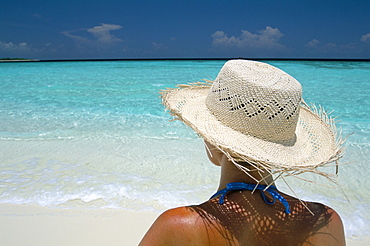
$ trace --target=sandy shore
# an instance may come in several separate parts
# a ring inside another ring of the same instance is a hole
[[[24,205],[0,204],[0,231],[1,245],[14,246],[29,246],[52,245],[83,246],[87,245],[102,246],[107,246],[122,245],[126,246],[137,245],[145,233],[158,215],[158,214],[150,212],[138,212],[122,210],[100,209],[52,209],[38,206]],[[347,245],[352,246],[361,246],[370,245],[370,238],[365,241],[359,241],[347,240]]]
[[[33,246],[50,245],[57,246],[61,245],[66,246],[78,246],[93,245],[98,246],[121,245],[137,245],[145,233],[158,215],[159,214],[148,212],[135,212],[123,210],[97,209],[51,209],[37,206],[25,205],[20,205],[0,204],[0,237],[1,245],[14,246]]]

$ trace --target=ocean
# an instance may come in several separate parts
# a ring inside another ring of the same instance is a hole
[[[217,189],[219,178],[219,169],[207,160],[202,140],[187,127],[178,121],[171,122],[172,117],[165,111],[158,94],[160,90],[180,84],[215,78],[225,61],[219,60],[173,60],[139,61],[74,61],[50,62],[0,63],[0,203],[23,204],[34,204],[55,208],[81,208],[86,209],[109,208],[160,212],[172,207],[201,203],[209,198]],[[344,222],[347,237],[357,239],[370,234],[370,194],[368,190],[370,172],[367,165],[370,158],[370,62],[352,61],[303,61],[275,60],[267,62],[287,72],[300,81],[303,87],[303,98],[308,103],[312,102],[323,107],[338,119],[337,125],[342,131],[343,137],[348,136],[345,143],[346,153],[341,162],[338,180],[340,187],[330,188],[296,179],[288,179],[288,183],[299,198],[324,203],[334,208],[341,216]],[[281,180],[277,185],[284,192],[294,194]],[[323,179],[307,176],[322,184],[330,184]],[[334,173],[335,167],[328,167],[326,171]]]

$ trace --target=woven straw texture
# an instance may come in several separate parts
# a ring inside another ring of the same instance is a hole
[[[343,150],[341,146],[342,142],[336,131],[334,121],[324,111],[309,107],[301,101],[301,84],[288,74],[273,66],[260,62],[241,60],[233,60],[227,62],[223,67],[214,82],[195,83],[186,85],[180,85],[174,89],[169,89],[161,92],[164,106],[178,119],[182,121],[208,142],[222,150],[234,162],[249,162],[270,172],[290,172],[296,174],[309,171],[327,176],[327,174],[317,170],[317,167],[336,161],[342,156]]]

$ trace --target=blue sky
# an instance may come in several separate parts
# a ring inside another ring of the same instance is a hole
[[[193,0],[159,0],[155,1],[97,0],[47,0],[2,0],[0,10],[0,57],[20,57],[40,59],[81,59],[128,58],[223,58],[242,57],[265,58],[363,58],[370,59],[370,0],[329,1],[321,0],[293,0],[289,1],[277,0],[215,0],[211,1]]]

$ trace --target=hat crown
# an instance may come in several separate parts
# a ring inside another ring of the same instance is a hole
[[[223,67],[212,85],[206,99],[206,104],[208,108],[217,119],[225,125],[244,134],[248,135],[268,141],[288,145],[294,144],[296,138],[295,133],[299,115],[300,105],[302,92],[302,88],[299,82],[291,76],[279,69],[268,64],[259,62],[243,60],[233,60],[227,62]]]

